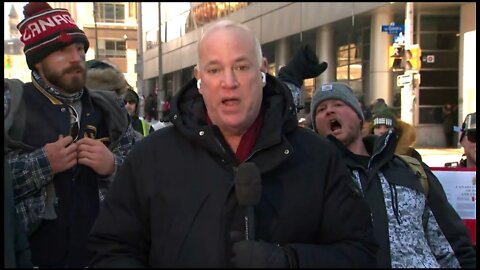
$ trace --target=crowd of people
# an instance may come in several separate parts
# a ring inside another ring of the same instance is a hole
[[[460,217],[450,204],[439,181],[414,149],[415,133],[391,112],[386,104],[380,105],[372,114],[371,122],[365,119],[362,106],[348,85],[336,82],[323,84],[315,91],[310,108],[311,128],[301,127],[307,120],[298,121],[297,111],[302,108],[297,97],[304,79],[319,76],[327,67],[309,47],[303,47],[276,77],[267,73],[267,63],[258,40],[247,26],[228,20],[217,21],[204,31],[197,45],[198,60],[192,79],[167,103],[171,124],[156,131],[139,115],[140,97],[114,65],[106,61],[84,59],[90,44],[84,32],[71,19],[68,9],[52,9],[46,2],[29,2],[24,9],[25,19],[18,24],[32,81],[27,83],[5,79],[4,98],[5,267],[73,268],[96,267],[232,267],[236,268],[263,267],[294,268],[301,267],[384,268],[476,268],[476,253],[468,232]],[[476,165],[476,114],[469,114],[462,127],[460,141],[465,150],[466,166]],[[409,155],[418,159],[428,178],[428,186],[421,184],[419,177],[397,155]]]

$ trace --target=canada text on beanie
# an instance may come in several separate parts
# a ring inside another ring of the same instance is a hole
[[[52,9],[48,3],[44,2],[29,2],[24,8],[25,19],[20,22],[17,27],[21,34],[21,41],[25,44],[24,51],[29,69],[34,70],[34,65],[53,52],[75,43],[83,43],[85,47],[85,53],[89,47],[89,43],[85,33],[77,26],[67,9]]]

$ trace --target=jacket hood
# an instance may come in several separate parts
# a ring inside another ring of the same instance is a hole
[[[396,149],[396,153],[403,154],[407,153],[408,152],[410,148],[414,146],[416,142],[416,132],[414,128],[414,127],[407,123],[400,120],[398,120],[399,137],[398,142]]]
[[[208,124],[206,114],[206,108],[203,99],[196,86],[196,79],[192,79],[172,98],[171,105],[171,121],[181,134],[198,143],[209,148],[217,148],[218,143],[217,139],[210,135],[219,134],[220,132],[217,126]],[[263,89],[263,97],[262,106],[265,113],[262,130],[257,141],[261,139],[266,143],[272,144],[280,141],[280,134],[291,132],[297,127],[297,117],[292,95],[286,85],[267,73],[267,81],[266,85]],[[215,151],[223,152],[222,148]]]
[[[91,68],[87,69],[87,73],[86,88],[94,90],[101,90],[114,91],[117,95],[122,96],[125,94],[128,87],[127,83],[123,74],[114,67],[106,68]]]
[[[394,126],[395,130],[395,134],[398,136],[398,140],[395,152],[399,154],[407,154],[410,150],[411,146],[412,148],[416,142],[416,133],[414,127],[407,123],[397,118]],[[363,128],[362,132],[364,136],[368,136],[373,134],[373,128],[374,126],[372,121],[368,122],[365,122]]]
[[[131,100],[135,101],[136,105],[134,115],[138,117],[139,113],[140,102],[140,98],[136,91],[135,91],[131,89],[127,89],[125,92],[124,96],[124,100],[127,101],[131,101]]]

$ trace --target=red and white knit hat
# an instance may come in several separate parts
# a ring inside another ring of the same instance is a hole
[[[29,2],[24,8],[25,19],[20,22],[17,27],[21,34],[21,41],[25,44],[24,51],[29,69],[34,70],[36,64],[48,55],[53,52],[75,43],[84,43],[86,52],[89,47],[89,42],[84,32],[78,27],[67,9],[53,9],[47,2]]]

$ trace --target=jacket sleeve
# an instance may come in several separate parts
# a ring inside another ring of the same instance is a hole
[[[111,175],[99,177],[99,180],[103,182],[102,185],[109,186],[113,180],[120,166],[122,165],[125,158],[134,145],[142,139],[136,136],[134,128],[133,129],[131,118],[124,107],[123,99],[112,92],[106,91],[97,91],[93,90],[90,93],[97,106],[98,106],[104,110],[106,122],[108,123],[109,135],[112,142],[108,147],[114,155],[114,171]],[[107,192],[102,186],[100,192],[102,193]]]
[[[90,263],[90,267],[106,267],[110,268],[123,267],[132,268],[148,266],[149,232],[148,223],[142,219],[141,215],[142,211],[138,199],[138,194],[135,187],[135,173],[127,157],[117,173],[114,181],[109,191],[108,195],[103,203],[96,221],[89,236],[89,247],[93,253],[93,258]]]
[[[21,152],[21,150],[16,150],[8,153],[6,158],[13,174],[13,182],[15,201],[23,200],[47,185],[53,178],[53,176],[50,165],[43,148],[41,148],[31,152]]]
[[[442,186],[438,179],[426,165],[424,167],[428,177],[429,183],[428,203],[438,224],[451,246],[462,268],[476,268],[476,252],[473,247],[468,231],[461,218],[449,202]]]
[[[424,212],[423,219],[424,229],[428,244],[435,257],[441,268],[460,268],[459,262],[456,257],[454,252],[434,217],[432,212],[430,208],[426,205]]]
[[[16,226],[14,230],[15,230],[15,249],[16,263],[16,267],[23,268],[29,268],[33,267],[32,263],[31,262],[31,253],[27,236],[21,225],[19,220],[17,219],[15,220]]]
[[[294,249],[297,256],[298,264],[299,268],[308,267],[334,267],[349,268],[353,267],[372,268],[376,267],[376,253],[378,249],[378,245],[374,238],[371,212],[361,192],[356,186],[349,174],[346,166],[339,156],[337,151],[332,149],[330,152],[331,157],[328,166],[328,170],[325,179],[318,179],[318,181],[326,181],[324,206],[319,238],[317,241],[321,244],[289,244],[288,246]]]
[[[7,168],[9,166],[6,159],[4,161],[4,210],[4,246],[5,250],[4,255],[4,264],[5,268],[15,267],[24,268],[32,268],[31,259],[31,255],[27,236],[20,223],[19,218],[16,213],[13,194],[12,177],[11,170]]]

